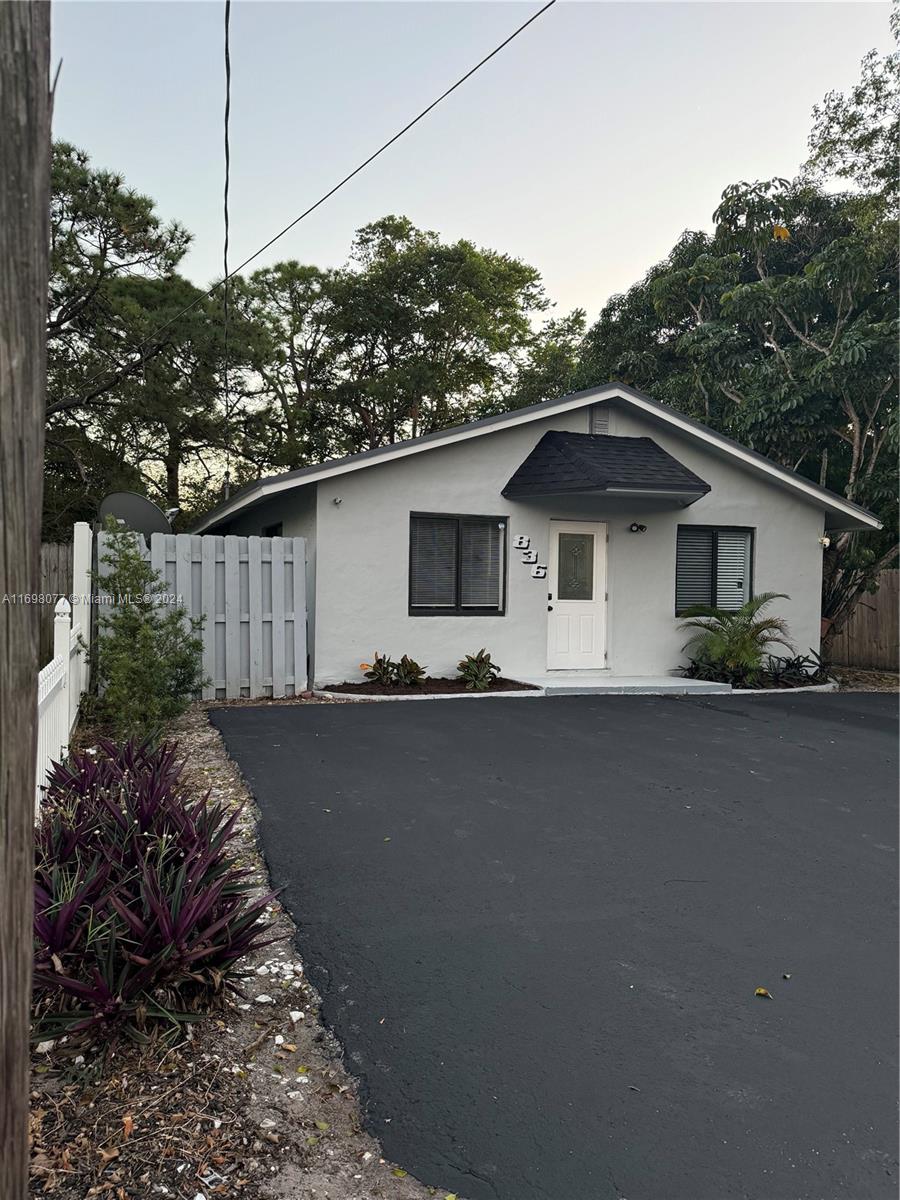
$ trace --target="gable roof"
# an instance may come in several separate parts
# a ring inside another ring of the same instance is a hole
[[[519,467],[501,492],[504,497],[513,498],[579,493],[619,493],[633,496],[668,495],[688,506],[712,490],[709,485],[648,437],[629,437],[549,431],[541,439]]]
[[[829,527],[840,529],[881,528],[881,521],[867,510],[732,440],[670,407],[658,403],[645,394],[625,384],[609,383],[412,439],[277,475],[266,477],[245,486],[208,513],[196,523],[193,532],[202,533],[242,511],[281,492],[410,455],[584,407],[603,400],[622,402],[691,437],[713,451],[740,463],[818,505],[833,519]]]

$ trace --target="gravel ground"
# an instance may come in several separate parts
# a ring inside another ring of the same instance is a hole
[[[840,666],[835,668],[835,675],[839,678],[840,691],[862,691],[897,692],[900,688],[900,675],[895,672],[891,672],[851,668]]]
[[[377,1142],[363,1131],[357,1087],[343,1066],[339,1045],[319,1020],[319,1002],[293,946],[295,927],[278,902],[271,907],[278,941],[251,955],[239,986],[243,994],[223,998],[221,1010],[191,1028],[182,1042],[141,1046],[120,1040],[92,1047],[65,1042],[35,1048],[32,1093],[32,1195],[77,1200],[98,1196],[118,1200],[170,1197],[174,1200],[211,1200],[216,1196],[265,1200],[457,1200],[448,1190],[427,1188],[385,1159]],[[239,828],[243,864],[257,868],[261,890],[269,885],[256,840],[256,809],[202,706],[195,706],[172,730],[186,758],[186,781],[232,805],[246,804]]]

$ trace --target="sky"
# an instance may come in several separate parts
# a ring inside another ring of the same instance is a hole
[[[516,256],[540,270],[557,315],[582,306],[593,320],[608,297],[626,289],[667,254],[684,228],[708,228],[723,187],[738,180],[793,176],[804,159],[812,108],[828,90],[852,87],[867,49],[891,49],[887,3],[601,3],[561,0],[350,184],[263,255],[254,267],[292,258],[326,268],[345,262],[355,229],[388,213],[404,214],[419,226]],[[510,2],[282,2],[235,0],[232,6],[231,264],[241,262],[380,145],[542,5]],[[221,274],[223,157],[223,5],[216,0],[56,0],[53,11],[53,61],[63,60],[55,98],[54,135],[86,149],[95,164],[122,172],[130,186],[155,198],[162,218],[179,220],[195,237],[181,271],[204,287]]]

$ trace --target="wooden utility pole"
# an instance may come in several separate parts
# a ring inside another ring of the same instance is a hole
[[[32,943],[33,843],[39,620],[39,605],[21,601],[40,592],[39,570],[46,379],[45,325],[48,288],[50,135],[49,57],[50,47],[50,6],[48,0],[30,0],[20,3],[0,3],[0,1197],[4,1200],[26,1200],[28,1189],[29,1032]]]

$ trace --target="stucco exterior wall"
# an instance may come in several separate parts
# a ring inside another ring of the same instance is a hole
[[[509,544],[518,534],[528,534],[543,563],[547,562],[551,518],[608,522],[608,666],[612,674],[643,675],[666,673],[679,665],[684,638],[674,612],[676,532],[678,523],[751,526],[755,529],[754,591],[785,591],[792,599],[778,603],[777,611],[788,619],[798,652],[819,646],[822,510],[649,420],[615,409],[609,433],[621,436],[650,436],[711,485],[711,494],[688,508],[659,511],[654,502],[582,497],[523,503],[504,500],[499,491],[548,429],[588,432],[588,408],[584,408],[364,469],[318,483],[315,522],[315,595],[314,678],[318,684],[359,679],[359,662],[370,661],[376,649],[396,658],[407,652],[434,674],[453,673],[461,655],[486,647],[509,677],[542,674],[547,666],[547,580],[535,579],[514,550],[509,551],[505,616],[408,616],[409,513],[417,511],[506,516]],[[283,514],[286,532],[301,491],[268,503]],[[642,535],[628,531],[633,520],[648,526]]]

